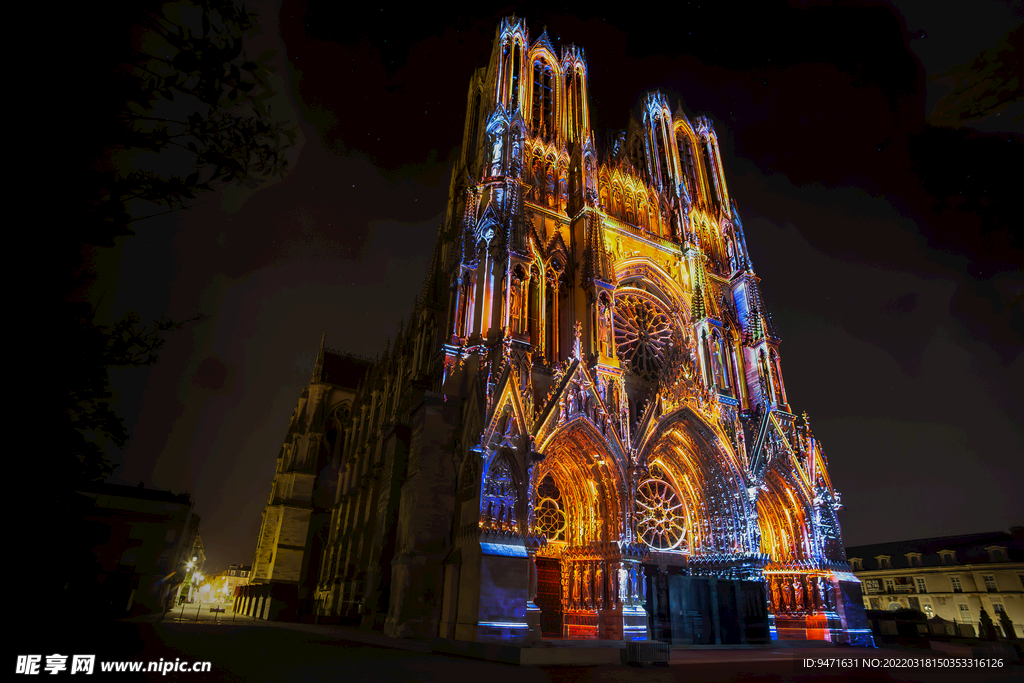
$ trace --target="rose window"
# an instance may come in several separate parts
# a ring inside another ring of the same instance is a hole
[[[665,362],[665,358],[672,335],[672,328],[668,314],[652,301],[633,293],[616,295],[615,314],[615,332],[617,349],[620,356],[626,360],[631,370],[636,374],[650,381],[655,381]]]
[[[646,480],[639,485],[636,496],[637,530],[640,537],[651,548],[659,550],[670,550],[678,548],[685,538],[683,503],[679,495],[659,470],[652,468],[651,478]]]

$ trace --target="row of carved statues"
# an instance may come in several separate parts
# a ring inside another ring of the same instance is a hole
[[[788,575],[771,574],[766,577],[772,610],[776,614],[817,612],[818,611],[832,611],[836,610],[833,582],[826,576],[794,574]]]
[[[641,567],[635,562],[598,560],[564,562],[562,579],[563,593],[562,602],[564,611],[578,611],[612,609],[622,606],[628,607],[642,605],[646,599],[646,589]]]

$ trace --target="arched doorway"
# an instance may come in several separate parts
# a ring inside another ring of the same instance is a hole
[[[540,610],[543,635],[576,638],[638,639],[646,637],[646,615],[643,609],[643,583],[639,563],[643,556],[643,548],[632,541],[628,508],[630,503],[627,460],[587,417],[581,416],[562,424],[545,443],[542,460],[537,466],[533,492],[534,530],[548,538],[547,546],[537,552],[538,590],[536,603]]]

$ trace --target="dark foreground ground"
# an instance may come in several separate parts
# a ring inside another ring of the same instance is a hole
[[[105,623],[65,622],[21,629],[7,640],[15,648],[7,666],[15,667],[18,654],[52,655],[97,654],[96,672],[88,677],[63,671],[51,676],[41,669],[38,676],[17,676],[14,680],[38,679],[57,680],[72,676],[71,680],[232,681],[255,683],[310,681],[372,681],[376,683],[415,681],[506,683],[560,682],[565,683],[641,682],[645,683],[747,681],[1023,681],[1024,667],[1017,665],[983,669],[889,668],[836,668],[825,671],[808,671],[799,663],[803,658],[848,657],[902,657],[935,656],[930,652],[868,650],[845,648],[726,650],[675,650],[669,667],[641,668],[611,665],[580,667],[523,667],[430,653],[427,642],[399,641],[388,644],[384,637],[336,628],[252,622],[219,623],[122,621]],[[162,661],[211,661],[211,672],[103,673],[100,661]]]

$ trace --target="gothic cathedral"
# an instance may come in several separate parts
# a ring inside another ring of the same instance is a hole
[[[859,584],[846,562],[837,515],[841,503],[806,415],[797,417],[787,397],[776,330],[760,292],[736,203],[729,194],[714,126],[706,116],[690,118],[658,92],[647,94],[626,127],[598,150],[590,122],[585,51],[573,45],[556,49],[545,32],[532,39],[523,19],[508,18],[498,28],[489,64],[470,79],[462,148],[428,275],[409,322],[343,405],[322,407],[323,413],[345,415],[323,452],[334,452],[336,473],[324,477],[335,497],[316,558],[292,557],[291,564],[310,567],[308,609],[321,618],[383,629],[388,635],[527,642],[543,637],[629,640],[650,638],[685,643],[752,643],[784,638],[863,642],[866,636]]]

